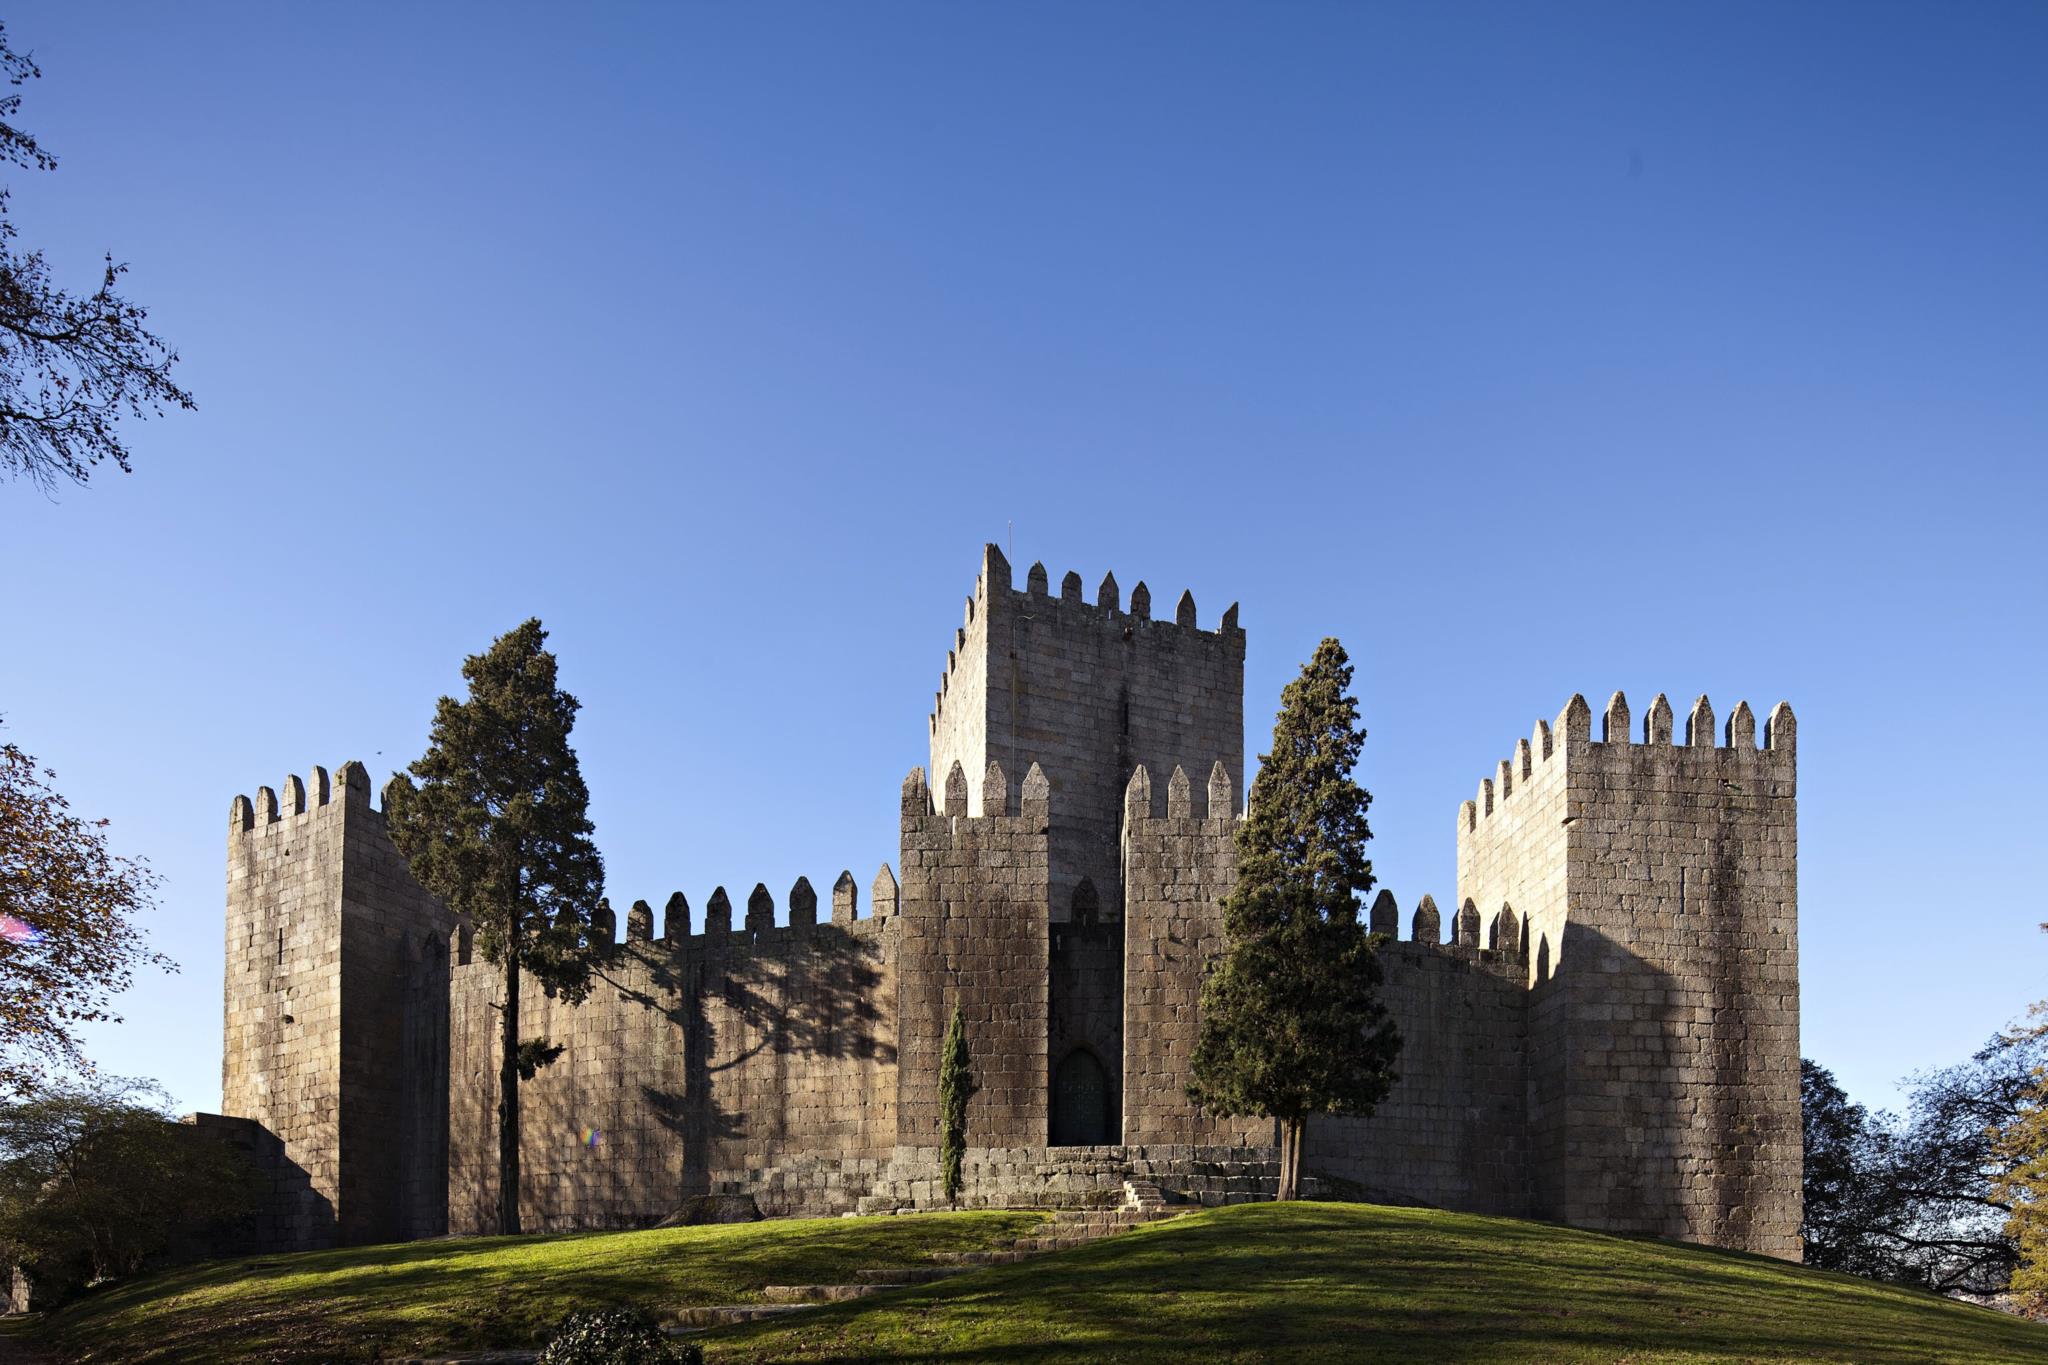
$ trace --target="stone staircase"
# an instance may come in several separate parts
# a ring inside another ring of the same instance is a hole
[[[768,1285],[762,1290],[766,1303],[685,1309],[676,1314],[672,1335],[688,1335],[718,1327],[800,1312],[833,1303],[865,1298],[896,1288],[932,1282],[984,1266],[1014,1263],[1045,1253],[1078,1247],[1150,1222],[1172,1217],[1188,1210],[1169,1206],[1156,1182],[1124,1181],[1122,1203],[1114,1206],[1052,1209],[1045,1224],[1023,1236],[1003,1240],[987,1251],[933,1253],[933,1267],[870,1269],[857,1272],[857,1283],[833,1285]]]
[[[1187,1209],[1169,1206],[1156,1183],[1146,1181],[1124,1181],[1124,1202],[1116,1206],[1055,1209],[1045,1224],[1026,1236],[996,1242],[995,1249],[986,1251],[934,1253],[934,1260],[949,1265],[964,1267],[1015,1263],[1043,1253],[1075,1248],[1146,1223],[1176,1216]]]

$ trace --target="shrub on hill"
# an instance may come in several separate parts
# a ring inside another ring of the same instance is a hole
[[[703,1365],[702,1348],[694,1344],[675,1345],[669,1342],[651,1318],[636,1309],[617,1308],[568,1313],[540,1358],[538,1365]]]
[[[254,1208],[253,1172],[238,1154],[175,1120],[164,1107],[165,1097],[152,1083],[110,1079],[48,1086],[0,1106],[0,1259],[20,1267],[32,1281],[39,1301],[49,1301],[81,1286],[132,1274],[207,1251],[212,1238],[228,1232]]]

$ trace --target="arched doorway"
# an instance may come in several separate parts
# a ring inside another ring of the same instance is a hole
[[[1050,1144],[1054,1146],[1104,1145],[1111,1142],[1108,1078],[1093,1053],[1077,1047],[1061,1060],[1054,1072]]]

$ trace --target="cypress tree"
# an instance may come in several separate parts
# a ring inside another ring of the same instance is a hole
[[[974,1088],[962,1013],[957,1003],[953,1010],[942,1050],[940,1075],[942,1176],[944,1193],[949,1202],[956,1200],[962,1185],[962,1164],[965,1146],[967,1102]]]
[[[440,698],[426,753],[403,774],[388,784],[385,801],[390,834],[420,883],[473,925],[477,948],[502,970],[499,1095],[499,1231],[519,1232],[519,1087],[563,1050],[544,1038],[519,1038],[521,973],[558,998],[580,1003],[589,989],[592,923],[602,895],[603,863],[591,839],[587,791],[569,735],[579,703],[557,686],[557,665],[539,620],[530,619],[463,664],[469,699]]]
[[[1281,1127],[1281,1199],[1299,1197],[1303,1135],[1309,1115],[1317,1113],[1369,1114],[1391,1087],[1400,1039],[1378,996],[1381,977],[1374,938],[1359,921],[1360,899],[1375,883],[1367,854],[1369,794],[1352,779],[1363,741],[1348,658],[1337,639],[1324,639],[1302,671],[1284,690],[1272,742],[1250,791],[1247,816],[1237,829],[1238,880],[1224,902],[1226,949],[1205,976],[1189,1094],[1216,1114],[1272,1116]]]

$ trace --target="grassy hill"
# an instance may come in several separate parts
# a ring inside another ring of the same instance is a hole
[[[820,1361],[1097,1361],[1192,1365],[1196,1362],[1703,1362],[1707,1361],[2048,1362],[2048,1329],[1944,1298],[1743,1254],[1582,1232],[1546,1224],[1369,1205],[1308,1203],[1246,1205],[1173,1220],[1088,1246],[875,1301],[822,1309],[796,1324],[721,1333],[713,1362]]]
[[[928,1264],[932,1251],[979,1250],[1041,1222],[1034,1214],[970,1213],[878,1218],[783,1221],[618,1233],[440,1240],[258,1258],[189,1267],[89,1294],[37,1326],[37,1341],[63,1358],[99,1362],[204,1362],[208,1365],[304,1365],[378,1360],[388,1356],[485,1347],[537,1345],[570,1309],[633,1303],[651,1310],[756,1301],[764,1284],[842,1282],[864,1267]]]
[[[1544,1224],[1360,1204],[1251,1205],[1200,1213],[1068,1251],[703,1338],[713,1365],[779,1361],[1242,1362],[1356,1360],[1445,1362],[2048,1361],[2048,1329],[1944,1299],[1745,1255],[1574,1231]],[[633,1301],[653,1309],[755,1300],[763,1284],[844,1282],[862,1267],[920,1264],[933,1251],[975,1249],[1033,1224],[1031,1214],[963,1214],[797,1222],[549,1238],[475,1239],[280,1257],[179,1271],[92,1297],[44,1325],[47,1338],[92,1360],[261,1362],[356,1360],[444,1346],[533,1343],[569,1305]]]

